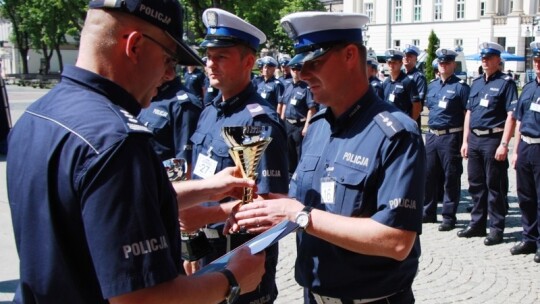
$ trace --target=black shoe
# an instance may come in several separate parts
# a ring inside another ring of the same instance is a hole
[[[447,223],[443,222],[440,226],[439,224],[438,230],[441,231],[449,231],[454,229],[455,228],[455,224],[451,223]]]
[[[502,232],[490,232],[490,234],[484,239],[484,243],[486,246],[490,246],[502,243],[503,241],[503,236]]]
[[[528,254],[535,253],[537,249],[536,243],[532,242],[527,242],[523,241],[513,246],[510,250],[511,255]]]
[[[536,263],[540,263],[540,250],[539,248],[536,252],[535,257],[534,255],[534,260]]]
[[[423,216],[422,221],[422,223],[437,223],[437,221],[436,216]]]
[[[468,227],[462,230],[458,231],[457,236],[460,237],[470,238],[471,237],[479,237],[486,236],[486,232],[485,229],[481,229],[475,228],[468,226]]]

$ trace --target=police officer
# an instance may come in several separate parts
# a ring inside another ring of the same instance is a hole
[[[481,55],[484,74],[474,79],[471,86],[465,119],[463,143],[461,149],[461,153],[464,158],[468,158],[468,170],[469,191],[474,205],[471,214],[471,220],[467,228],[458,232],[458,237],[470,237],[485,236],[488,216],[490,232],[483,242],[488,246],[498,244],[503,241],[503,233],[505,226],[505,217],[507,213],[506,198],[506,189],[503,181],[507,178],[508,158],[507,160],[508,146],[515,125],[512,115],[517,99],[517,90],[514,81],[507,75],[499,71],[498,67],[501,60],[500,55],[504,49],[501,45],[491,42],[484,42],[479,45]]]
[[[62,74],[62,81],[43,97],[30,105],[10,133],[7,173],[7,186],[15,236],[20,262],[20,284],[14,299],[15,303],[161,303],[169,302],[216,303],[238,293],[238,288],[247,292],[256,288],[263,271],[264,256],[253,256],[245,251],[222,272],[193,277],[181,276],[178,218],[178,210],[213,196],[225,198],[224,185],[250,185],[232,176],[232,167],[207,181],[188,181],[171,185],[161,163],[148,141],[153,134],[135,118],[142,107],[147,107],[158,86],[174,78],[176,64],[197,65],[201,61],[182,40],[183,9],[177,1],[152,0],[94,1],[90,2],[80,41],[80,51],[75,66],[66,66]]]
[[[434,72],[435,78],[439,78],[439,71],[438,62],[438,58],[435,58],[432,62],[432,67]]]
[[[287,55],[282,55],[278,60],[279,65],[282,74],[278,79],[282,84],[285,92],[290,84],[293,82],[291,70],[290,66],[288,66],[288,64],[291,58]]]
[[[291,181],[289,196],[270,201],[259,201],[242,206],[235,215],[236,225],[258,231],[286,219],[296,222],[300,227],[297,237],[298,251],[295,272],[297,282],[305,288],[306,303],[398,303],[415,303],[411,288],[418,266],[425,171],[425,154],[422,137],[415,122],[394,106],[379,99],[370,88],[366,67],[366,48],[362,44],[362,25],[368,22],[368,16],[352,13],[300,12],[283,17],[281,23],[295,43],[296,55],[289,64],[303,63],[300,77],[309,84],[315,100],[327,106],[313,117],[304,141],[301,160]],[[340,67],[341,73],[335,73],[335,67]]]
[[[438,189],[442,186],[444,194],[442,205],[442,224],[438,227],[439,231],[448,231],[455,228],[456,220],[456,214],[460,198],[461,175],[463,170],[460,151],[463,135],[463,127],[467,101],[470,88],[465,82],[454,75],[456,65],[455,60],[457,53],[451,49],[439,48],[436,52],[439,70],[439,78],[429,83],[426,104],[429,110],[428,126],[430,131],[425,135],[426,145],[426,183],[423,221],[428,222],[436,222],[436,216],[438,197]]]
[[[413,120],[417,120],[420,115],[422,105],[421,104],[419,94],[415,83],[412,78],[408,76],[401,70],[404,53],[398,50],[390,49],[385,52],[385,54],[389,72],[389,76],[383,82],[384,100],[388,102],[392,103],[405,113],[409,115]]]
[[[420,112],[422,112],[423,107],[427,90],[427,82],[425,77],[416,67],[417,63],[417,59],[420,54],[420,50],[416,45],[406,44],[403,52],[405,55],[403,58],[403,65],[405,69],[407,76],[413,80],[416,85],[417,90],[421,104]],[[421,119],[419,114],[417,119],[417,123],[420,128],[421,125]]]
[[[198,98],[201,105],[203,105],[203,100],[205,91],[204,88],[204,84],[206,76],[197,66],[186,66],[185,72],[183,76],[184,76],[184,85],[188,92],[194,95]]]
[[[192,146],[190,138],[195,130],[202,108],[199,100],[195,95],[188,93],[182,84],[179,75],[172,80],[162,85],[158,90],[158,94],[153,98],[149,107],[141,110],[138,119],[155,135],[151,140],[152,146],[161,160],[166,160],[172,158],[180,158],[186,161],[190,170]],[[187,179],[190,173],[188,169],[188,174]]]
[[[384,93],[381,80],[378,77],[378,62],[376,57],[368,57],[367,60],[367,71],[369,79],[370,84],[377,96],[378,96],[382,99],[384,99]]]
[[[262,59],[263,58],[258,58],[255,64],[259,72],[259,74],[257,74],[251,73],[251,81],[257,90],[259,84],[264,81],[263,70],[262,72],[264,65]]]
[[[191,138],[194,145],[192,179],[203,179],[211,176],[223,168],[235,165],[229,154],[229,148],[221,135],[222,128],[226,126],[270,126],[272,140],[263,154],[258,171],[257,180],[258,196],[265,197],[269,192],[286,193],[288,188],[286,133],[274,108],[258,94],[250,81],[250,73],[256,59],[255,53],[260,44],[265,42],[266,36],[257,28],[229,12],[214,7],[204,11],[202,18],[209,31],[201,45],[206,50],[208,71],[211,85],[219,89],[221,98],[216,100],[211,106],[205,108],[201,115],[195,132]],[[206,226],[205,230],[215,252],[205,258],[203,263],[207,263],[224,254],[226,250],[227,241],[222,233],[225,221],[238,202],[227,200],[207,202],[204,206],[189,209],[181,215],[181,225],[187,232]],[[237,303],[272,303],[278,294],[275,282],[278,249],[277,244],[267,249],[266,270],[262,283],[256,291],[240,297]]]
[[[308,126],[311,119],[316,112],[318,108],[317,104],[313,101],[311,92],[306,82],[300,80],[300,71],[303,65],[298,63],[289,67],[291,71],[293,83],[287,89],[284,94],[279,107],[283,110],[280,114],[282,119],[285,123],[287,134],[289,168],[289,172],[292,176],[295,170],[301,155],[301,149],[303,138],[306,135]]]
[[[219,95],[219,89],[213,87],[210,83],[209,77],[205,77],[204,88],[206,92],[203,99],[203,106],[205,107],[211,104],[215,98]],[[205,64],[206,65],[207,59],[207,57],[203,57],[202,59]],[[208,74],[207,69],[205,65],[204,67],[206,76]]]
[[[274,74],[277,67],[278,63],[272,56],[266,56],[260,59],[263,66],[262,71],[262,81],[259,82],[257,86],[257,92],[261,97],[267,101],[276,109],[284,91],[284,87],[281,81],[277,80]]]
[[[517,121],[515,136],[515,143],[513,152],[512,163],[516,170],[517,188],[517,193],[520,209],[522,214],[521,219],[523,229],[521,242],[512,247],[510,251],[512,255],[536,253],[533,260],[537,263],[540,263],[540,171],[539,161],[540,151],[540,41],[533,41],[530,45],[532,52],[534,70],[536,74],[536,78],[524,86],[523,90],[519,99],[514,113],[514,117]]]

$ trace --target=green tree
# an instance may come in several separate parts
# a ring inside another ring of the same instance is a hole
[[[435,52],[439,46],[440,41],[434,31],[432,30],[429,36],[428,41],[427,56],[425,64],[425,76],[428,83],[433,79],[435,78],[434,70],[431,64],[436,57]]]
[[[23,19],[20,13],[22,11],[21,7],[22,8],[26,2],[25,0],[2,0],[0,8],[0,14],[11,22],[13,30],[10,40],[16,47],[22,59],[22,72],[27,75],[28,71],[28,64],[27,59],[28,53],[31,47],[29,35],[25,30],[23,24]]]

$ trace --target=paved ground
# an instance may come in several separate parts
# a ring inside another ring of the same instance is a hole
[[[458,220],[459,228],[450,232],[437,232],[437,224],[424,224],[422,238],[422,254],[419,271],[413,287],[418,303],[469,303],[474,304],[509,303],[540,304],[540,264],[534,263],[533,255],[517,256],[510,255],[509,250],[520,237],[520,215],[515,194],[515,178],[514,171],[510,170],[510,209],[503,244],[489,247],[483,245],[483,238],[459,239],[456,235],[457,229],[467,226],[469,216],[465,209],[470,199],[467,193],[466,172],[462,179],[462,202],[459,209]],[[6,190],[5,167],[5,158],[0,156],[0,303],[10,303],[18,280],[18,259],[15,247]],[[291,304],[302,303],[302,292],[294,280],[294,260],[296,256],[294,238],[291,234],[280,243],[280,261],[278,265],[278,286],[281,292],[275,304]],[[8,86],[8,93],[10,100],[13,119],[17,119],[26,107],[46,90]]]

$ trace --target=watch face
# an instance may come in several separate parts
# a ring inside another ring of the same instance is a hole
[[[227,299],[227,303],[231,304],[232,303],[236,301],[236,300],[240,294],[240,287],[238,286],[231,286],[230,293]]]
[[[309,223],[309,216],[307,213],[303,212],[299,214],[298,215],[296,219],[296,223],[302,228],[306,228]]]

